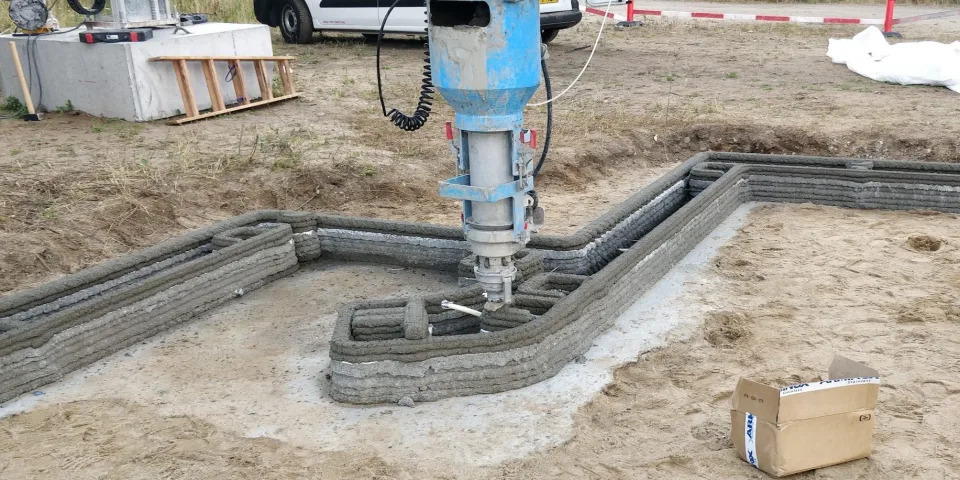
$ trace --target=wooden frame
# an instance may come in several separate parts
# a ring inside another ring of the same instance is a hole
[[[161,56],[151,58],[150,62],[171,62],[174,69],[184,106],[185,116],[169,123],[179,125],[223,114],[248,109],[298,97],[302,94],[295,91],[291,76],[290,60],[296,58],[291,56]],[[211,111],[201,114],[197,108],[195,96],[190,81],[186,62],[201,62],[206,85],[211,101]],[[227,63],[234,72],[232,79],[237,103],[228,107],[225,103],[215,65],[218,61]],[[258,101],[250,101],[244,81],[242,62],[253,62],[261,97]],[[283,96],[274,96],[267,74],[268,70],[267,62],[274,62],[284,91]]]

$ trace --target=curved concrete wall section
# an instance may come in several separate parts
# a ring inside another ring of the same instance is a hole
[[[857,208],[928,209],[960,213],[960,165],[853,159],[706,152],[698,154],[570,236],[536,235],[518,260],[520,276],[515,284],[515,305],[478,318],[439,306],[445,300],[479,310],[485,301],[479,286],[467,286],[426,296],[358,302],[342,307],[331,342],[332,397],[354,403],[394,402],[405,396],[422,401],[460,395],[497,392],[528,385],[549,377],[590,347],[594,338],[743,201],[806,202]],[[217,305],[296,270],[299,263],[329,258],[457,270],[467,279],[472,271],[471,255],[459,228],[316,213],[271,210],[248,213],[21,293],[0,298],[0,402],[15,397],[154,334],[184,322]]]
[[[663,206],[669,213],[622,254],[612,253],[581,263],[597,270],[593,275],[530,279],[519,285],[516,305],[506,311],[485,315],[480,324],[485,333],[414,340],[406,338],[364,342],[348,337],[349,314],[341,317],[331,345],[332,371],[331,396],[341,401],[356,403],[394,402],[405,396],[424,402],[451,396],[498,392],[532,384],[549,377],[590,347],[595,337],[669,270],[739,205],[747,201],[806,202],[857,208],[933,209],[950,212],[960,212],[960,169],[956,165],[840,159],[778,157],[705,153],[678,167],[687,179],[681,206],[672,211],[669,201],[674,184],[664,182],[639,194],[647,201],[629,215],[618,214],[611,229],[575,251],[582,256],[608,237],[621,244],[635,241],[618,235],[636,214]],[[553,289],[553,294],[543,292],[543,286],[565,282],[573,288]],[[544,250],[545,264],[559,253],[571,250]]]
[[[405,396],[421,401],[430,401],[451,396],[498,392],[531,384],[554,375],[561,368],[590,347],[598,334],[610,327],[618,316],[746,198],[746,182],[725,180],[732,184],[714,197],[702,195],[668,218],[594,275],[587,277],[567,275],[548,278],[533,278],[519,286],[517,296],[543,300],[544,313],[536,316],[530,308],[526,319],[514,318],[514,325],[507,325],[496,315],[480,322],[506,327],[489,332],[451,337],[433,337],[419,341],[396,339],[364,342],[348,338],[350,315],[341,315],[331,343],[332,373],[331,395],[337,400],[354,403],[394,402]],[[570,291],[552,287],[550,296],[537,294],[544,288],[560,284]],[[515,310],[524,311],[519,305]]]

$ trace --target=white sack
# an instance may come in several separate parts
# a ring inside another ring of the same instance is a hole
[[[850,39],[830,39],[827,54],[834,63],[846,64],[853,72],[877,81],[907,85],[926,85],[945,86],[960,94],[960,41],[947,44],[929,41],[915,42],[903,42],[892,45],[888,44],[880,29],[872,26]]]

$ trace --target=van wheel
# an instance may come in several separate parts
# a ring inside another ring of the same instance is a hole
[[[307,6],[303,0],[281,0],[280,5],[279,26],[281,34],[285,42],[295,44],[307,43],[311,40],[313,29],[312,19]]]
[[[541,33],[542,42],[546,44],[552,42],[558,35],[560,29],[549,29],[545,30],[542,30]]]

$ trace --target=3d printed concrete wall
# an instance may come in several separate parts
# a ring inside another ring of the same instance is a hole
[[[595,337],[744,201],[806,202],[855,208],[924,209],[960,213],[960,165],[707,152],[697,155],[571,236],[536,236],[518,261],[523,275],[517,286],[516,305],[480,319],[439,308],[442,299],[478,308],[484,301],[481,288],[470,286],[426,296],[356,302],[341,309],[331,344],[331,395],[338,400],[356,403],[394,402],[405,396],[422,401],[518,388],[548,378],[590,347]],[[463,260],[469,253],[458,228],[300,212],[262,211],[247,214],[19,294],[0,298],[0,401],[6,401],[156,333],[183,322],[238,295],[295,271],[299,263],[324,258],[353,259],[403,265],[469,271]]]

